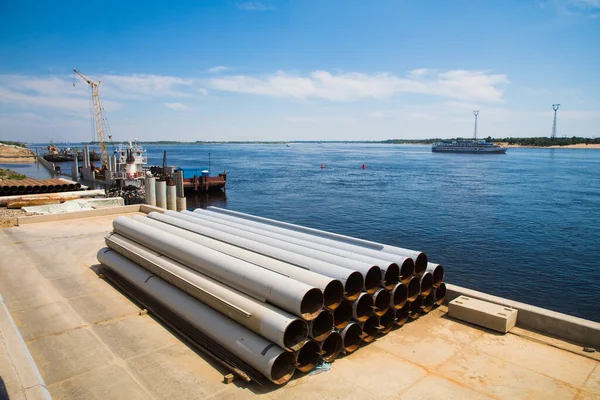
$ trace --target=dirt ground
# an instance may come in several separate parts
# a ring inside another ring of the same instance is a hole
[[[8,227],[17,226],[17,218],[22,216],[33,215],[32,213],[27,213],[20,209],[8,209],[5,207],[0,207],[0,228],[4,228]]]
[[[35,161],[34,154],[30,149],[20,147],[12,145],[2,144],[0,142],[0,163],[27,163]]]

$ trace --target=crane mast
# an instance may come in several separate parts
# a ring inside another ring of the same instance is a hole
[[[103,169],[107,169],[109,162],[105,139],[105,130],[108,131],[106,124],[106,120],[104,116],[104,108],[101,101],[99,91],[99,86],[101,85],[101,81],[95,82],[90,79],[75,69],[72,70],[83,79],[92,89],[92,99],[93,115],[97,139],[101,147],[101,161]]]

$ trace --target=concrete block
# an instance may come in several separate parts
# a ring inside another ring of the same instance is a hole
[[[450,317],[484,327],[493,330],[505,333],[515,326],[517,318],[517,310],[476,299],[464,296],[460,296],[449,303],[448,309]]]

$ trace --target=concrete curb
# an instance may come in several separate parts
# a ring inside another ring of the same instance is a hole
[[[0,296],[0,335],[3,339],[11,361],[18,376],[23,391],[27,399],[38,400],[51,400],[52,398],[40,373],[18,329],[7,308],[1,295]]]
[[[101,208],[92,210],[79,211],[56,214],[39,215],[19,217],[17,219],[17,225],[20,226],[28,224],[69,220],[82,218],[86,218],[116,214],[120,214],[138,212],[142,212],[147,214],[154,211],[163,213],[165,210],[157,207],[143,204],[136,204],[138,205],[133,205]]]
[[[529,330],[536,331],[543,334],[563,339],[585,346],[590,346],[600,350],[600,323],[591,321],[527,304],[514,301],[484,293],[447,283],[446,305],[449,302],[462,295],[496,304],[513,308],[518,310],[517,326]]]

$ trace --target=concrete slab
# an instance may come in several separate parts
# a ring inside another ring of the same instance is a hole
[[[572,399],[579,391],[567,384],[528,369],[474,350],[462,352],[448,361],[441,367],[437,369],[437,373],[456,382],[462,382],[472,389],[489,395],[499,399],[515,400],[520,399],[526,400],[541,399]]]
[[[161,326],[156,323],[152,318],[147,315],[139,316],[134,316],[98,324],[91,328],[110,350],[118,357],[125,360],[133,357],[179,343],[179,340]]]
[[[51,283],[44,281],[39,283],[2,290],[2,294],[5,303],[9,311],[13,312],[25,309],[62,301],[64,299]]]
[[[600,364],[596,363],[596,367],[589,376],[585,383],[583,384],[582,388],[587,391],[595,394],[600,396]]]
[[[349,381],[331,373],[331,371],[316,375],[303,377],[299,380],[292,381],[282,389],[275,390],[268,395],[268,399],[295,400],[317,399],[338,400],[363,400],[373,398],[372,394],[356,386],[354,382]]]
[[[435,375],[430,375],[418,382],[410,388],[399,397],[403,400],[462,400],[466,399],[475,400],[492,400],[493,398],[460,385],[456,383]]]
[[[98,322],[105,321],[115,318],[131,315],[137,315],[139,309],[124,296],[112,289],[88,294],[78,297],[69,299],[69,304],[82,320],[89,324],[93,324]],[[105,282],[106,287],[110,285]]]
[[[53,280],[51,282],[56,289],[64,298],[69,299],[80,296],[101,291],[106,290],[106,283],[96,275],[93,271],[88,268],[86,268],[79,274]]]
[[[72,255],[81,263],[88,267],[92,265],[98,264],[96,256],[98,249],[105,246],[104,241],[104,234],[94,233],[88,235],[84,235],[80,237],[74,237],[55,239],[55,242],[60,245],[68,248]]]
[[[68,379],[93,370],[113,364],[114,359],[90,329],[84,328],[67,331],[57,335],[48,336],[28,343],[29,348],[47,385]]]
[[[90,400],[95,399],[102,400],[106,399],[117,400],[143,400],[151,398],[132,378],[128,372],[115,364],[105,368],[95,370],[55,384],[47,386],[54,399],[83,399]]]
[[[221,383],[223,375],[210,364],[192,352],[184,345],[180,343],[169,347],[127,360],[126,363],[128,368],[136,378],[140,382],[145,386],[155,399],[193,399],[204,398],[223,391],[228,387]]]
[[[19,259],[21,260],[16,260],[13,258],[3,256],[0,265],[0,290],[3,291],[10,288],[14,288],[22,286],[37,284],[45,280],[45,279],[34,265],[27,260]]]
[[[78,327],[82,326],[83,322],[67,303],[57,302],[12,313],[12,316],[24,339],[26,341],[42,336],[61,332]]]
[[[3,339],[1,344],[0,342],[0,378],[2,379],[5,389],[12,400],[14,395],[22,390],[22,386],[20,380],[8,351],[6,344]]]
[[[427,374],[426,370],[377,347],[369,345],[361,348],[356,352],[332,363],[332,368],[336,375],[350,382],[366,391],[373,397],[385,399],[391,398],[402,392],[419,380],[423,379]],[[369,380],[363,378],[368,372]]]
[[[580,391],[580,393],[576,396],[575,400],[600,400],[600,395],[597,395],[589,393],[584,391]]]
[[[576,387],[581,387],[597,365],[596,361],[549,346],[509,334],[504,336],[485,335],[471,344],[473,348],[508,362],[516,364],[570,384]]]

